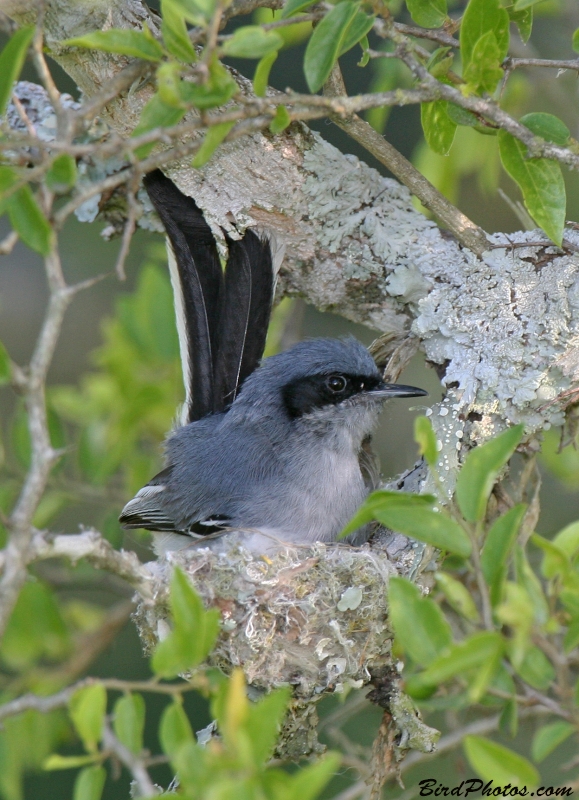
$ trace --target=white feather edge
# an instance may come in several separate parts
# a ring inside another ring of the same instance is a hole
[[[278,274],[285,255],[286,245],[276,234],[272,229],[250,228],[255,231],[260,238],[268,242],[272,253],[272,262],[274,277],[273,293],[275,296],[275,289],[276,287]]]
[[[185,400],[180,413],[180,421],[181,425],[186,424],[188,412],[191,400],[190,384],[191,380],[191,376],[188,349],[189,351],[186,323],[185,310],[183,294],[176,258],[168,238],[166,244],[170,277],[173,292],[175,313],[178,337],[183,379],[185,391]]]

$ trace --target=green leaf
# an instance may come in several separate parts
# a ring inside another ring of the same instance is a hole
[[[437,446],[436,437],[430,419],[425,416],[420,416],[415,418],[414,427],[414,440],[419,446],[419,452],[424,458],[430,467],[436,466],[437,457]]]
[[[10,357],[1,341],[0,343],[0,386],[7,384],[11,381],[11,374],[12,370]]]
[[[556,161],[543,158],[528,158],[526,146],[502,129],[498,134],[500,156],[503,166],[512,179],[518,184],[523,196],[525,207],[533,219],[544,231],[549,238],[558,245],[561,245],[564,227],[566,210],[566,190],[560,166]]]
[[[357,64],[357,66],[362,67],[366,67],[370,60],[370,56],[369,51],[370,46],[367,34],[359,42],[362,52],[362,56],[360,60]]]
[[[76,161],[70,155],[63,153],[55,159],[46,174],[46,183],[51,190],[60,193],[65,192],[75,184],[77,175]]]
[[[523,435],[524,429],[523,425],[517,425],[505,431],[485,444],[475,448],[468,455],[458,477],[456,487],[456,496],[461,511],[467,520],[473,522],[483,519],[488,498],[499,473],[513,454]]]
[[[565,634],[563,642],[564,648],[566,654],[570,653],[579,643],[579,619],[577,618],[571,621]]]
[[[259,58],[278,51],[283,46],[283,40],[281,36],[274,31],[267,31],[258,25],[242,26],[236,30],[230,39],[226,40],[221,48],[224,55],[242,58]]]
[[[188,21],[194,25],[206,26],[213,16],[217,5],[216,0],[172,0],[175,6],[184,17]]]
[[[0,199],[2,203],[2,209],[4,209],[7,201],[4,197],[15,185],[18,181],[18,173],[13,169],[6,166],[0,166]]]
[[[460,615],[469,620],[475,622],[479,620],[479,614],[471,594],[463,584],[447,573],[438,571],[435,576],[438,585],[443,592],[449,605]]]
[[[177,5],[173,0],[161,0],[161,11],[162,19],[161,30],[164,43],[169,53],[179,60],[185,63],[194,63],[197,59],[197,55],[194,47],[189,37],[183,14]]]
[[[192,167],[199,168],[207,163],[219,145],[221,144],[235,124],[235,122],[219,123],[209,128],[199,149],[192,160]]]
[[[205,611],[201,600],[183,573],[177,568],[171,582],[170,603],[175,629],[158,646],[151,661],[154,672],[164,677],[171,677],[199,665],[207,656],[214,644],[219,630],[219,613],[216,608]]]
[[[176,108],[167,104],[163,101],[158,93],[155,93],[142,109],[141,116],[138,124],[131,135],[132,137],[136,137],[158,127],[170,127],[178,123],[182,118],[185,112],[185,108]],[[155,145],[154,142],[140,147],[135,152],[138,158],[145,158],[151,151]]]
[[[508,783],[519,788],[535,789],[541,780],[539,774],[533,765],[523,757],[502,745],[479,736],[466,736],[464,742],[464,750],[470,765],[483,781],[492,781],[494,785],[500,785],[504,786]]]
[[[571,563],[566,553],[560,548],[552,542],[546,539],[537,534],[533,534],[531,541],[543,550],[545,554],[542,564],[542,573],[545,578],[551,579],[558,575],[565,576],[571,571]]]
[[[572,560],[579,554],[579,522],[574,522],[567,526],[553,537],[552,543],[564,553]]]
[[[284,105],[277,106],[276,112],[270,124],[270,131],[274,134],[280,133],[288,127],[291,123],[291,119],[289,113]]]
[[[369,16],[361,11],[358,11],[347,29],[338,57],[349,51],[353,47],[361,41],[369,32],[372,28],[375,20],[375,16]]]
[[[391,622],[397,639],[404,649],[417,664],[427,666],[444,650],[452,644],[452,633],[450,627],[438,605],[430,598],[422,596],[417,586],[404,578],[392,577],[389,582],[388,595]]]
[[[435,687],[448,680],[469,670],[484,667],[481,680],[477,674],[475,678],[475,690],[471,702],[477,701],[483,693],[498,668],[504,647],[503,639],[498,633],[491,631],[484,631],[473,635],[462,641],[449,647],[434,660],[426,669],[409,682],[409,691],[414,690],[418,687],[431,686]]]
[[[579,52],[579,28],[575,30],[575,31],[572,38],[572,45],[573,49],[575,52]]]
[[[209,66],[209,80],[204,84],[195,84],[183,81],[180,85],[184,101],[202,110],[225,104],[239,91],[239,87],[228,71],[219,60],[214,59]]]
[[[359,10],[359,4],[350,0],[342,0],[327,13],[314,30],[307,46],[304,61],[304,72],[309,89],[313,93],[318,91],[326,81],[329,75],[346,39],[348,29]]]
[[[458,125],[470,127],[474,127],[480,124],[480,120],[472,113],[452,103],[447,103],[447,113],[451,120],[455,122]]]
[[[271,756],[275,746],[280,727],[286,713],[288,704],[291,698],[291,688],[283,687],[273,691],[250,708],[247,729],[250,739],[256,767],[263,766]]]
[[[498,59],[501,63],[507,55],[509,44],[509,17],[507,12],[500,4],[500,0],[470,0],[462,18],[460,33],[460,47],[464,71],[468,68],[474,56],[474,50],[477,42],[490,31],[495,35],[498,48]]]
[[[143,750],[143,735],[145,720],[145,702],[142,695],[129,693],[118,699],[114,707],[114,716],[113,725],[116,736],[130,751],[137,755]]]
[[[46,218],[39,207],[29,186],[25,185],[3,202],[3,207],[7,209],[12,226],[24,243],[37,252],[44,256],[49,254],[53,238],[53,232]]]
[[[563,721],[556,721],[556,722],[545,725],[538,729],[534,735],[531,750],[533,760],[538,763],[542,761],[572,734],[577,731],[576,726],[570,723]]]
[[[463,77],[471,89],[478,93],[488,92],[492,93],[503,76],[503,72],[500,66],[502,60],[500,56],[499,46],[494,31],[487,31],[474,45],[471,59],[463,72]]]
[[[481,554],[481,566],[485,580],[488,586],[493,586],[500,576],[510,551],[514,543],[526,510],[526,504],[519,504],[497,519],[488,532]]]
[[[375,509],[374,514],[376,519],[394,530],[443,550],[466,558],[471,554],[472,546],[469,537],[461,526],[443,512],[436,512],[422,507],[406,507],[389,504],[384,507]]]
[[[176,754],[180,747],[189,742],[194,742],[193,733],[188,719],[180,702],[176,700],[168,705],[164,711],[161,720],[159,730],[159,738],[163,752],[171,758]]]
[[[565,147],[568,143],[571,135],[569,130],[565,124],[557,117],[551,114],[542,112],[535,112],[524,115],[519,121],[535,134],[552,143]]]
[[[306,9],[313,4],[317,0],[289,0],[284,7],[281,15],[281,19],[287,18],[293,15]]]
[[[104,767],[100,766],[93,766],[84,769],[80,772],[75,781],[73,793],[73,800],[101,800],[104,785],[106,778],[106,771]]]
[[[242,668],[236,667],[231,674],[228,681],[220,686],[211,704],[211,712],[216,720],[226,746],[236,748],[239,738],[247,733],[244,729],[248,719],[250,706],[247,696],[247,689],[244,674]]]
[[[272,52],[261,58],[256,67],[253,80],[253,86],[254,92],[258,97],[262,97],[266,95],[269,79],[271,69],[278,56],[278,52]]]
[[[549,688],[555,679],[556,676],[555,671],[551,663],[539,648],[535,646],[531,646],[527,651],[520,665],[513,664],[520,677],[534,688],[543,691]]]
[[[452,145],[456,131],[457,125],[449,116],[447,112],[448,106],[448,102],[444,100],[438,100],[433,102],[421,104],[421,121],[424,134],[427,143],[432,150],[438,154],[443,156],[447,156]],[[427,462],[432,465],[435,463],[436,457],[433,462]],[[418,417],[417,419],[427,419]]]
[[[418,25],[427,28],[437,28],[442,26],[447,17],[447,5],[446,0],[406,0],[406,4],[409,12],[414,22]]]
[[[64,40],[61,44],[65,46],[74,46],[107,52],[116,53],[149,61],[160,61],[163,57],[163,49],[145,25],[143,32],[130,29],[117,29],[113,28],[105,31],[95,31],[80,37]]]
[[[14,33],[0,54],[0,116],[4,115],[11,98],[13,86],[20,74],[25,61],[28,49],[35,33],[35,26],[22,27]]]
[[[532,7],[522,10],[517,10],[514,6],[510,6],[507,10],[510,18],[517,26],[521,40],[525,45],[528,41],[532,32],[533,18],[533,9]]]
[[[107,696],[105,687],[101,684],[97,684],[80,689],[72,696],[69,702],[69,713],[73,723],[86,749],[91,753],[96,751],[97,745],[101,738],[104,718],[106,712]]]
[[[431,495],[420,495],[409,493],[387,491],[385,490],[379,490],[370,494],[364,503],[353,518],[339,536],[340,539],[376,518],[375,513],[377,509],[381,509],[389,505],[408,507],[430,507],[435,504],[436,498]]]
[[[51,754],[44,762],[42,766],[45,771],[54,771],[68,769],[76,769],[91,764],[100,759],[100,753],[96,752],[92,755],[74,756],[62,756],[58,754]]]
[[[515,571],[517,583],[526,589],[531,601],[535,623],[540,626],[544,626],[547,622],[550,614],[549,605],[543,591],[542,585],[535,572],[529,563],[524,548],[517,544],[515,551]]]
[[[186,85],[181,79],[181,67],[177,62],[172,61],[163,63],[159,66],[156,72],[157,89],[160,100],[167,106],[178,109],[186,109],[187,105],[184,99],[184,94],[186,90]]]

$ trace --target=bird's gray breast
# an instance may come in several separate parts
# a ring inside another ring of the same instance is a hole
[[[316,541],[335,541],[340,532],[362,503],[367,493],[358,458],[359,447],[345,427],[335,431],[321,431],[306,427],[293,430],[286,438],[282,447],[276,448],[277,468],[271,479],[259,487],[260,491],[248,498],[240,509],[240,517],[251,521],[254,527],[267,530],[284,541],[307,544]]]

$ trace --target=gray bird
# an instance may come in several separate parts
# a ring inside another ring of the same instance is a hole
[[[146,189],[165,227],[170,243],[170,266],[177,302],[177,315],[186,384],[185,423],[172,432],[165,445],[166,465],[124,508],[119,519],[125,528],[146,528],[160,533],[156,550],[175,549],[188,543],[183,534],[194,539],[230,529],[248,531],[247,546],[267,549],[265,542],[275,540],[297,544],[334,541],[362,503],[370,488],[364,445],[373,429],[384,402],[389,398],[426,395],[422,389],[385,383],[367,349],[355,339],[315,339],[302,342],[258,365],[263,354],[275,279],[270,242],[248,230],[241,241],[228,241],[229,259],[223,273],[213,235],[194,201],[181,193],[159,170],[145,178]]]

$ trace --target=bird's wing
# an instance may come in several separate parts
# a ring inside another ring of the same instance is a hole
[[[185,414],[184,423],[200,419],[214,410],[214,374],[213,367],[216,354],[219,311],[223,280],[223,273],[214,237],[200,210],[193,199],[185,195],[158,169],[145,176],[144,185],[166,231],[170,243],[169,262],[175,298],[176,312],[186,393]]]
[[[274,271],[271,247],[268,239],[260,237],[248,229],[241,240],[234,241],[228,238],[229,256],[225,273],[225,282],[219,316],[217,355],[215,367],[215,411],[224,411],[233,403],[244,381],[257,367],[264,351],[273,298],[274,282]]]
[[[173,467],[168,467],[159,473],[134,496],[124,507],[119,518],[121,525],[125,528],[144,528],[149,530],[166,531],[175,531],[175,524],[160,501],[160,495],[166,491],[166,482],[170,477]]]
[[[159,473],[126,504],[119,518],[122,526],[128,529],[142,528],[150,531],[179,533],[197,536],[203,536],[223,530],[228,525],[229,519],[224,515],[220,514],[194,515],[185,525],[174,520],[167,508],[168,504],[164,496],[167,491],[167,485],[174,467],[168,467]]]

